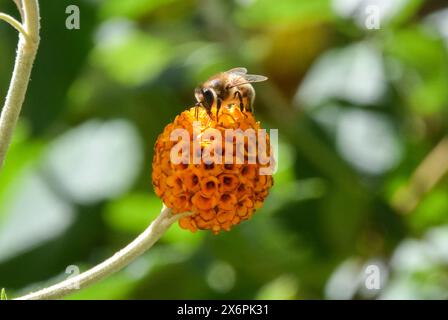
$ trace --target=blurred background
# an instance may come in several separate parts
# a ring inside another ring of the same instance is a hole
[[[265,128],[279,128],[279,169],[265,206],[250,220],[217,237],[208,232],[189,233],[174,225],[155,247],[124,270],[66,299],[448,299],[448,70],[448,1],[422,0],[236,0],[230,1],[206,0],[41,0],[42,40],[23,111],[5,165],[0,174],[0,284],[11,297],[51,284],[97,264],[134,239],[160,211],[161,202],[153,193],[151,182],[152,147],[159,133],[179,113],[194,103],[193,88],[214,73],[243,65],[252,73],[267,75],[271,81],[257,84],[256,115]],[[12,70],[17,41],[16,31],[0,22],[0,97],[4,100]],[[80,8],[80,30],[68,30],[65,26],[69,4]],[[12,0],[0,0],[0,11],[19,17]],[[369,289],[365,282],[372,273],[379,275],[380,283]]]

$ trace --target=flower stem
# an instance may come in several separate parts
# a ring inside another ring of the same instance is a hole
[[[49,287],[26,295],[15,299],[18,300],[30,300],[55,299],[63,297],[78,290],[86,287],[118,271],[133,261],[156,243],[169,227],[183,215],[179,214],[173,215],[170,209],[164,206],[159,216],[153,221],[149,227],[127,246],[108,259],[92,268],[76,276]]]
[[[13,72],[5,103],[0,116],[0,169],[2,168],[8,149],[24,100],[39,43],[40,18],[38,0],[14,0],[21,13],[23,22],[21,23],[9,15],[0,13],[0,19],[7,22],[19,31],[18,49]],[[146,251],[162,236],[169,226],[183,215],[172,215],[172,211],[164,206],[160,214],[145,231],[127,246],[108,259],[83,273],[54,285],[18,298],[18,300],[54,299],[63,297],[75,291],[86,287],[120,270]]]
[[[27,38],[27,34],[24,28],[21,23],[11,16],[3,13],[0,13],[0,20],[3,20],[8,23],[23,35]]]
[[[39,31],[40,25],[39,6],[37,0],[22,0],[23,21],[22,25],[16,20],[8,15],[2,14],[1,19],[6,21],[20,31],[16,60],[10,84],[4,105],[0,117],[0,169],[2,168],[21,109],[23,103],[30,78],[32,68],[39,44]]]

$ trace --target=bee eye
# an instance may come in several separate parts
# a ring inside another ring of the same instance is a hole
[[[212,104],[213,106],[214,99],[214,95],[212,91],[213,90],[208,89],[204,89],[202,93],[203,94],[204,102],[208,108],[211,108]]]

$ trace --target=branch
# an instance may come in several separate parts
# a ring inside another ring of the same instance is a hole
[[[20,32],[17,54],[13,73],[6,99],[0,118],[0,170],[3,165],[10,142],[23,104],[39,42],[39,34],[40,22],[38,0],[14,0],[22,16],[23,24],[7,14],[0,13],[0,20],[6,21]],[[150,248],[165,232],[171,225],[183,215],[173,215],[170,209],[164,206],[160,214],[145,231],[127,246],[108,259],[83,273],[54,285],[18,298],[20,300],[54,299],[63,297],[75,291],[86,287],[122,269]]]
[[[399,212],[405,214],[412,212],[418,205],[426,194],[448,173],[448,136],[440,141],[437,145],[425,158],[415,171],[407,185],[399,189],[394,196],[391,205]]]
[[[3,13],[0,13],[0,20],[3,20],[8,23],[23,35],[27,38],[27,34],[21,23],[11,16]]]
[[[30,78],[30,75],[37,51],[39,42],[39,34],[40,22],[38,0],[22,0],[23,21],[23,25],[9,15],[2,14],[1,18],[9,23],[20,31],[17,54],[14,68],[9,88],[0,118],[0,170],[3,165],[6,155],[23,103]]]
[[[171,225],[185,214],[179,214],[173,215],[170,209],[164,206],[159,216],[153,221],[149,227],[127,246],[108,259],[83,273],[54,285],[36,292],[17,298],[15,300],[29,300],[52,299],[60,298],[99,281],[104,278],[118,271],[126,266],[154,245]]]
[[[6,21],[20,32],[17,54],[13,74],[3,109],[0,118],[0,170],[3,165],[10,142],[23,104],[39,42],[39,34],[40,22],[38,0],[14,0],[22,16],[23,24],[7,14],[0,13],[0,20]],[[75,291],[86,287],[116,272],[126,266],[150,248],[162,236],[169,226],[184,215],[173,215],[170,209],[164,206],[160,214],[143,233],[127,246],[105,261],[90,269],[85,272],[54,285],[18,298],[18,300],[47,299],[61,298]]]
[[[22,4],[22,0],[13,0],[15,3],[19,11],[22,18],[23,20],[23,13]]]

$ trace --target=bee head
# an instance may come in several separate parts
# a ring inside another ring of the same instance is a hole
[[[206,87],[197,87],[195,90],[195,96],[198,103],[208,110],[210,110],[212,107],[217,98],[217,95],[214,89]]]

